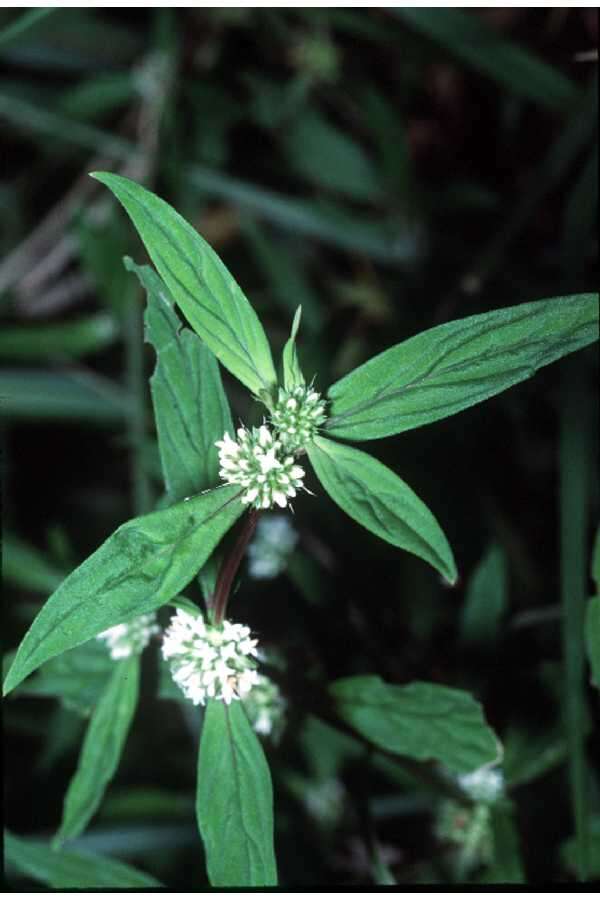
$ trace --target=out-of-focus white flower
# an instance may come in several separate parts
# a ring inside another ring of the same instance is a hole
[[[293,550],[298,540],[298,534],[292,525],[288,516],[280,514],[267,514],[259,519],[254,537],[248,548],[248,570],[251,577],[258,579],[267,579],[274,578],[284,570],[288,557]]]
[[[237,484],[246,489],[241,499],[244,504],[252,505],[257,509],[267,509],[277,505],[284,508],[302,486],[305,473],[303,468],[295,463],[294,456],[284,449],[281,441],[277,439],[266,426],[249,429],[241,426],[237,431],[237,443],[226,432],[222,440],[215,442],[219,449],[220,477],[229,483]]]
[[[503,774],[499,769],[489,768],[484,766],[469,773],[463,774],[458,776],[458,782],[461,788],[475,801],[489,804],[493,804],[502,793],[504,784]]]
[[[126,658],[134,654],[139,654],[149,643],[153,635],[158,634],[160,630],[155,613],[141,615],[127,623],[119,624],[104,631],[97,635],[97,640],[105,640],[110,650],[111,658],[116,659]]]
[[[173,679],[187,698],[197,705],[205,705],[209,698],[222,699],[227,705],[233,700],[243,699],[257,685],[260,677],[256,671],[256,663],[253,658],[257,656],[256,641],[250,637],[250,629],[246,626],[225,621],[220,626],[212,626],[206,623],[202,615],[194,616],[179,608],[164,635],[162,649],[163,659],[168,660]]]
[[[276,741],[283,728],[286,703],[276,683],[266,676],[259,674],[256,683],[248,697],[244,701],[244,707],[253,728],[258,734],[269,735]]]
[[[310,387],[304,386],[298,386],[289,391],[283,388],[279,389],[277,402],[271,414],[271,422],[276,431],[278,439],[286,449],[293,451],[301,449],[313,439],[319,427],[326,419],[325,404],[320,395]]]

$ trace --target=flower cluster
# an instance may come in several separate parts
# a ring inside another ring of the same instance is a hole
[[[205,705],[209,698],[221,699],[228,705],[232,700],[244,698],[259,681],[254,659],[257,655],[256,640],[250,638],[250,629],[246,626],[225,621],[219,627],[206,624],[202,615],[194,616],[180,609],[172,619],[169,628],[165,631],[162,648],[163,658],[169,661],[172,677],[187,698],[197,705]]]
[[[289,521],[290,517],[283,514],[268,514],[258,520],[255,537],[248,548],[248,570],[251,577],[258,579],[273,579],[285,569],[288,557],[293,550],[298,540],[298,534]]]
[[[242,427],[237,430],[238,442],[234,441],[226,431],[223,439],[215,443],[219,449],[220,475],[226,482],[240,485],[246,489],[241,499],[243,503],[251,505],[258,509],[269,509],[275,504],[283,508],[287,505],[288,499],[296,496],[297,489],[301,487],[305,473],[302,467],[296,464],[293,456],[286,453],[280,440],[276,439],[266,425],[249,429]]]
[[[264,675],[258,675],[256,683],[248,697],[243,703],[250,722],[253,728],[258,734],[269,735],[276,741],[284,727],[284,716],[286,704],[276,683]]]
[[[310,387],[298,386],[289,391],[283,388],[279,388],[277,402],[271,414],[271,422],[277,433],[277,437],[285,448],[291,451],[299,450],[312,440],[318,428],[326,420],[325,403],[319,394]]]
[[[105,640],[110,650],[111,658],[116,660],[140,653],[148,644],[152,636],[159,633],[160,629],[156,621],[156,616],[152,613],[142,615],[125,624],[119,624],[104,631],[97,635],[97,640]]]

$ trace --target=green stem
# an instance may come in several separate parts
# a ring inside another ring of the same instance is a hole
[[[576,869],[579,880],[586,880],[588,869],[589,837],[588,779],[585,755],[585,687],[584,628],[586,601],[586,542],[588,471],[587,444],[588,396],[579,361],[575,359],[564,362],[564,379],[562,387],[559,454],[560,477],[560,526],[561,590],[563,610],[564,693],[563,706],[567,737],[569,774],[576,843]]]

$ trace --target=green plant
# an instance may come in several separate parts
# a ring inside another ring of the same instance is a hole
[[[59,585],[37,616],[15,654],[4,683],[5,695],[39,669],[47,674],[63,654],[76,669],[85,665],[94,638],[105,636],[116,664],[105,658],[108,679],[96,698],[76,773],[69,788],[55,848],[84,831],[117,767],[137,702],[141,652],[156,631],[153,614],[168,603],[178,609],[163,640],[163,656],[177,685],[196,706],[205,707],[199,751],[196,811],[211,883],[216,886],[267,886],[277,884],[271,782],[268,763],[245,706],[265,676],[258,673],[259,652],[247,626],[234,624],[225,618],[239,565],[262,510],[287,506],[303,487],[306,456],[323,488],[348,515],[379,538],[428,562],[451,585],[458,576],[452,550],[434,515],[399,476],[370,455],[343,441],[365,441],[397,434],[462,411],[532,376],[538,369],[595,341],[598,329],[597,295],[583,294],[528,303],[440,325],[392,347],[350,372],[323,393],[303,376],[296,348],[301,312],[297,311],[283,354],[279,380],[265,331],[246,297],[212,249],[169,205],[127,178],[97,172],[128,212],[158,272],[125,260],[147,291],[146,333],[158,356],[151,387],[165,487],[161,508],[125,523]],[[432,683],[389,684],[373,674],[336,679],[312,709],[370,746],[415,765],[420,778],[434,778],[441,788],[467,807],[475,805],[477,825],[461,858],[464,870],[471,865],[483,832],[507,815],[507,806],[489,811],[496,799],[471,798],[463,777],[501,763],[503,750],[476,700],[464,691]],[[263,404],[265,419],[259,427],[234,429],[217,360]],[[205,614],[181,593],[197,575],[206,605]],[[175,308],[183,313],[194,331],[182,327]],[[225,538],[241,518],[233,543]],[[597,659],[597,641],[592,637],[590,656]],[[442,768],[423,766],[434,759]]]

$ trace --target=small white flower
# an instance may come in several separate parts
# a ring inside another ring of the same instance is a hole
[[[271,415],[271,422],[279,439],[286,449],[294,451],[300,450],[313,439],[319,427],[326,420],[325,404],[320,395],[310,387],[298,386],[289,391],[283,388],[279,389],[277,402]]]
[[[109,648],[111,658],[116,660],[128,657],[134,654],[139,654],[148,644],[152,636],[160,632],[154,613],[142,615],[128,622],[116,625],[98,634],[96,639],[105,641]]]
[[[206,624],[201,614],[195,617],[182,610],[178,610],[164,636],[162,648],[163,658],[169,661],[172,676],[185,695],[196,705],[205,705],[208,698],[222,699],[226,704],[246,696],[257,682],[258,676],[254,659],[258,655],[257,640],[250,638],[250,630],[247,626],[225,621],[219,627]]]
[[[220,476],[228,483],[237,484],[246,489],[241,498],[244,504],[252,505],[257,509],[269,509],[275,504],[283,508],[288,504],[288,498],[296,496],[296,489],[302,487],[305,472],[301,466],[295,465],[293,456],[284,455],[281,440],[273,435],[264,424],[257,428],[239,428],[237,432],[238,442],[233,441],[227,432],[215,445],[219,448]]]

